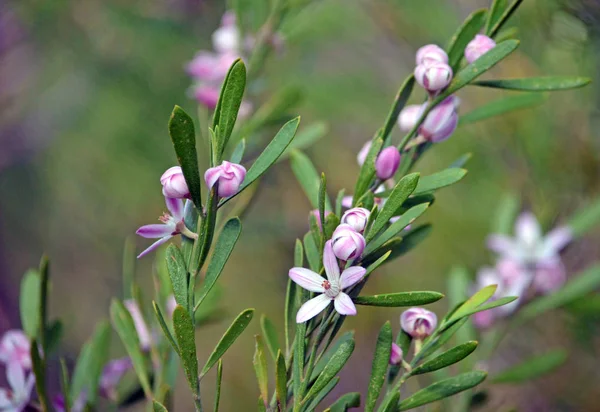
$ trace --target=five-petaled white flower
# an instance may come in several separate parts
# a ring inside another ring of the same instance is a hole
[[[297,314],[296,321],[300,323],[306,322],[317,315],[322,311],[333,301],[335,310],[342,315],[356,315],[356,308],[349,295],[343,292],[342,290],[354,285],[362,280],[366,272],[365,268],[358,266],[353,266],[346,269],[340,274],[339,263],[333,251],[331,240],[326,242],[323,255],[323,264],[327,275],[327,279],[308,269],[300,267],[295,267],[289,270],[289,277],[300,286],[312,292],[322,293],[311,299],[302,305]]]

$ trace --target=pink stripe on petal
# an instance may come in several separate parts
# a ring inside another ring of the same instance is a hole
[[[162,238],[157,241],[137,256],[138,259],[143,257],[149,253],[153,251],[166,242],[173,237],[170,235]]]
[[[166,197],[165,200],[166,205],[171,214],[175,219],[177,221],[179,221],[183,219],[184,204],[182,200],[183,199],[171,198]]]
[[[312,292],[318,292],[323,293],[325,290],[323,286],[325,279],[316,273],[308,269],[299,267],[295,267],[289,270],[289,277],[297,284],[303,288]]]
[[[332,240],[328,240],[325,245],[323,255],[323,262],[326,274],[328,278],[331,282],[338,283],[340,276],[340,272],[337,259],[333,251],[332,244]]]
[[[337,312],[343,315],[356,315],[357,311],[355,306],[351,299],[346,293],[340,292],[334,300],[334,306]]]
[[[355,266],[348,268],[342,272],[340,282],[340,289],[344,289],[353,285],[361,281],[365,275],[366,269],[362,267],[358,266]]]
[[[205,173],[204,177],[206,184],[209,189],[213,187],[216,183],[221,175],[222,172],[220,167],[216,166],[218,167],[209,168]]]
[[[302,305],[297,314],[296,319],[296,323],[302,323],[307,321],[318,315],[322,311],[328,306],[331,301],[331,299],[324,294],[321,294],[316,297],[311,299]]]
[[[219,197],[228,197],[232,196],[238,192],[239,186],[238,182],[235,178],[229,179],[223,177],[219,180],[218,189],[218,193]]]
[[[163,224],[149,224],[151,225],[146,225],[139,228],[135,233],[145,238],[160,238],[171,235],[174,232],[175,228],[174,226]]]

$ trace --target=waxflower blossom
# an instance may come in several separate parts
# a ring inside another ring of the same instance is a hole
[[[370,150],[372,143],[372,141],[368,140],[363,146],[359,152],[357,156],[357,162],[359,166],[362,166],[366,160],[366,158]]]
[[[469,42],[465,49],[464,53],[466,60],[470,63],[472,63],[478,59],[483,55],[496,46],[496,42],[488,36],[477,34],[474,39]]]
[[[341,219],[341,223],[346,224],[350,226],[357,232],[362,233],[367,225],[368,220],[370,216],[370,211],[365,208],[358,207],[347,210],[343,215]]]
[[[31,398],[31,393],[35,383],[35,378],[32,372],[27,374],[18,362],[9,362],[6,368],[6,379],[10,388],[11,389],[0,388],[0,411],[13,412],[22,412],[27,406]]]
[[[309,214],[309,226],[310,224],[310,216],[314,216],[316,220],[317,225],[320,231],[321,230],[322,230],[321,220],[320,215],[320,213],[318,209],[313,209],[315,210],[311,210]],[[324,220],[333,212],[325,210],[327,211],[324,212]]]
[[[453,96],[449,96],[430,111],[419,128],[419,135],[428,141],[433,142],[439,142],[445,140],[451,136],[458,124],[458,116],[456,111],[458,103],[458,99]]]
[[[403,312],[400,319],[401,326],[403,330],[414,338],[418,339],[422,339],[431,335],[437,326],[437,316],[432,312],[422,308],[414,307]]]
[[[340,269],[336,257],[333,251],[332,240],[326,242],[323,255],[323,262],[327,279],[308,269],[300,267],[295,267],[289,270],[289,277],[297,284],[303,288],[319,294],[302,305],[297,314],[296,319],[297,323],[302,323],[307,321],[318,315],[322,311],[333,301],[335,310],[342,315],[356,315],[356,308],[349,295],[343,292],[343,290],[354,285],[362,280],[366,272],[365,269],[359,266],[353,266],[346,269],[340,274]]]
[[[237,193],[246,175],[246,169],[242,166],[238,164],[223,161],[222,165],[210,168],[206,171],[204,176],[206,184],[210,190],[217,184],[217,193],[219,197],[230,197]]]
[[[142,257],[154,250],[166,242],[174,236],[181,234],[189,238],[193,239],[197,238],[197,234],[190,231],[186,226],[183,220],[184,216],[184,209],[183,200],[166,197],[165,201],[170,214],[165,213],[158,219],[163,223],[146,225],[139,228],[135,233],[146,238],[158,238],[159,240],[154,243],[140,254],[138,258]]]
[[[381,151],[378,156],[375,163],[376,174],[378,178],[382,180],[386,180],[394,176],[399,166],[400,162],[400,154],[396,147],[390,146]]]
[[[416,82],[430,92],[433,93],[440,91],[447,87],[451,81],[453,76],[452,68],[448,64],[437,61],[430,60],[416,66],[414,73]]]
[[[16,363],[21,366],[24,370],[30,370],[32,366],[30,352],[31,343],[23,331],[19,330],[9,330],[5,332],[0,341],[0,362],[5,364],[12,363]]]
[[[333,251],[336,257],[344,261],[357,258],[361,256],[366,244],[364,237],[359,233],[353,229],[353,227],[348,224],[340,224],[335,230],[332,235],[332,245]]]
[[[389,364],[392,365],[400,365],[403,359],[403,352],[401,348],[395,343],[393,342],[391,346],[391,350]]]
[[[435,61],[443,63],[448,63],[448,55],[443,49],[438,46],[434,44],[429,44],[418,49],[416,56],[416,64],[419,65],[431,61]]]
[[[213,48],[219,53],[238,52],[241,48],[241,37],[238,29],[236,25],[236,18],[234,12],[228,11],[222,16],[221,25],[212,35]]]
[[[99,389],[101,396],[111,399],[116,400],[118,395],[117,392],[117,386],[124,374],[133,368],[132,360],[128,357],[114,359],[108,362],[104,367],[100,378]]]
[[[417,123],[419,119],[423,112],[425,105],[409,105],[404,107],[400,113],[398,119],[398,125],[402,131],[407,132],[411,130]]]
[[[137,333],[141,349],[145,351],[150,349],[152,342],[152,337],[147,325],[144,319],[138,304],[134,299],[128,299],[123,302],[126,308],[129,312],[133,320],[134,325]]]
[[[181,198],[189,198],[190,195],[188,187],[181,168],[180,166],[173,166],[163,173],[160,179],[161,184],[163,187],[163,195],[166,197],[183,199]]]

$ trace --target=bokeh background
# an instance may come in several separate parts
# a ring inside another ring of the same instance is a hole
[[[19,327],[18,298],[19,280],[27,268],[36,266],[42,253],[50,255],[52,283],[50,312],[65,321],[65,335],[61,352],[71,362],[99,319],[107,318],[111,296],[122,296],[121,265],[124,240],[143,224],[153,222],[164,208],[158,179],[163,171],[176,162],[165,126],[174,103],[195,114],[196,104],[189,96],[190,81],[182,69],[198,49],[210,48],[210,37],[226,7],[225,2],[192,0],[98,0],[0,1],[0,331]],[[552,94],[542,105],[460,128],[451,139],[436,146],[417,167],[425,174],[439,170],[467,151],[474,155],[467,165],[469,173],[461,183],[441,192],[422,220],[434,224],[434,232],[420,248],[380,270],[365,292],[443,290],[450,267],[463,263],[473,271],[492,260],[483,244],[496,206],[506,192],[520,195],[524,208],[533,210],[548,229],[600,193],[600,169],[598,129],[598,64],[600,4],[597,0],[526,0],[509,24],[518,28],[522,46],[488,76],[519,77],[552,74],[586,75],[596,81],[584,89]],[[292,83],[304,89],[304,100],[297,110],[304,124],[323,120],[328,126],[328,134],[308,151],[320,171],[326,172],[331,196],[345,186],[351,191],[358,169],[354,155],[382,123],[398,86],[414,67],[414,53],[419,46],[432,42],[443,45],[470,11],[489,5],[487,0],[318,0],[284,24],[285,50],[266,62],[264,96]],[[233,317],[248,306],[281,324],[287,271],[292,264],[294,239],[306,233],[309,206],[287,163],[282,161],[265,179],[245,218],[243,235],[222,277],[222,315],[199,331],[200,359],[205,358]],[[567,363],[552,375],[518,387],[494,386],[487,410],[597,410],[599,336],[593,313],[584,317],[570,308],[543,316],[505,339],[490,367],[498,369],[548,348],[567,347],[571,354]],[[400,310],[364,307],[344,327],[356,330],[357,348],[336,392],[365,391],[377,330],[389,318],[397,332]],[[252,369],[253,335],[260,330],[257,319],[224,359],[223,411],[238,411],[254,404],[258,393]],[[570,277],[598,258],[600,230],[571,245],[565,256]],[[497,90],[468,88],[460,92],[462,113],[504,94]],[[153,258],[139,260],[136,279],[151,292]],[[183,375],[176,396],[176,412],[192,409]],[[204,389],[206,400],[212,399],[210,376]],[[113,354],[124,354],[115,335]],[[441,314],[446,308],[443,300],[432,307]],[[148,241],[136,239],[139,251]]]

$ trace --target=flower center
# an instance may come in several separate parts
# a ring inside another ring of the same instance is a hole
[[[321,286],[325,289],[324,294],[328,297],[332,299],[336,297],[339,293],[339,288],[337,285],[333,284],[328,280],[324,280]]]
[[[163,223],[163,224],[167,224],[171,223],[174,220],[172,216],[169,214],[165,212],[164,214],[159,217],[159,221]]]

